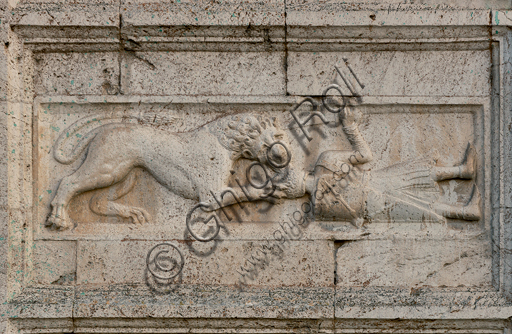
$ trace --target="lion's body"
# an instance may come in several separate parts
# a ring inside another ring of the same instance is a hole
[[[141,167],[145,169],[161,184],[173,192],[190,199],[205,201],[210,191],[224,183],[229,175],[229,171],[233,163],[230,157],[230,152],[220,145],[219,141],[211,132],[204,128],[190,132],[179,134],[175,134],[145,126],[132,126],[114,128],[110,131],[99,133],[89,146],[89,153],[81,169],[86,167],[88,160],[93,160],[93,166],[87,166],[89,170],[98,168],[102,164],[111,164],[115,174],[123,177],[127,174],[120,169],[130,170],[136,167]]]
[[[52,204],[53,210],[48,223],[62,229],[70,227],[70,221],[67,215],[67,206],[73,197],[85,191],[113,186],[124,188],[117,197],[118,199],[133,188],[129,185],[122,186],[125,182],[133,183],[133,177],[128,177],[133,169],[142,168],[148,171],[158,182],[171,191],[185,198],[203,201],[208,201],[211,191],[215,193],[219,188],[226,184],[233,162],[229,151],[221,145],[216,135],[204,127],[185,133],[171,133],[146,126],[119,123],[99,128],[95,136],[89,142],[87,155],[81,166],[72,174],[62,179]],[[116,198],[110,198],[106,204],[91,203],[91,208],[95,207],[97,213],[130,217],[134,220],[147,220],[149,215],[144,209],[123,206],[113,202]]]

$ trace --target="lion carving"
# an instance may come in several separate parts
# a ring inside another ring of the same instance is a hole
[[[90,209],[100,215],[131,218],[134,223],[143,223],[151,220],[149,213],[143,208],[129,206],[114,202],[133,189],[136,178],[135,169],[141,168],[146,170],[162,185],[171,191],[185,198],[211,203],[211,195],[226,185],[235,161],[239,159],[251,159],[266,165],[269,157],[267,150],[270,145],[277,141],[283,142],[285,134],[280,130],[275,118],[254,117],[249,115],[236,115],[222,118],[189,132],[173,133],[146,125],[104,118],[102,125],[99,117],[79,120],[60,135],[53,148],[53,156],[59,163],[70,164],[86,153],[84,161],[75,172],[61,180],[54,198],[51,203],[51,212],[47,219],[46,226],[55,229],[64,230],[74,226],[67,212],[70,200],[83,192],[112,186],[112,191],[108,191],[108,198],[102,193],[95,195],[90,201]],[[89,126],[92,121],[101,124],[91,130],[71,150],[65,150],[67,138]],[[274,158],[279,159],[282,152],[275,150]]]

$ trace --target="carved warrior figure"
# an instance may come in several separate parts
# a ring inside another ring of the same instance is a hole
[[[114,216],[129,218],[135,223],[143,223],[151,219],[149,213],[143,208],[129,206],[114,202],[133,189],[137,174],[134,170],[140,168],[147,170],[161,185],[182,197],[212,204],[210,210],[216,209],[213,196],[226,185],[235,161],[242,158],[258,161],[268,167],[268,159],[278,159],[281,154],[279,148],[267,149],[274,143],[284,139],[284,133],[278,129],[277,120],[243,116],[226,117],[192,131],[183,133],[171,133],[148,126],[99,117],[79,120],[60,135],[53,148],[54,159],[63,164],[71,164],[87,149],[86,157],[80,167],[72,174],[63,178],[51,203],[52,210],[45,225],[53,228],[63,230],[74,226],[68,215],[68,207],[71,199],[81,193],[100,188],[111,187],[108,192],[100,192],[91,198],[90,209],[99,215]],[[77,133],[100,121],[113,123],[99,126],[90,130],[70,152],[65,153],[66,141]],[[251,198],[257,198],[268,190],[248,187],[247,191]],[[248,201],[240,189],[235,189],[235,195],[243,201]]]
[[[460,165],[451,167],[434,167],[434,158],[421,158],[397,164],[375,171],[365,171],[358,167],[373,160],[373,156],[371,150],[359,131],[354,111],[348,106],[340,114],[343,130],[352,146],[351,150],[341,151],[327,151],[322,153],[316,163],[314,171],[304,174],[304,179],[297,178],[295,185],[287,188],[299,188],[303,191],[295,191],[298,198],[307,193],[311,195],[315,216],[318,220],[349,221],[359,227],[365,222],[374,220],[403,221],[443,220],[448,218],[472,221],[481,219],[481,199],[477,188],[474,184],[469,201],[464,205],[450,205],[438,202],[439,190],[437,182],[452,179],[474,179],[476,175],[476,152],[472,145],[468,144],[464,160]],[[284,191],[273,194],[288,198],[292,197]]]

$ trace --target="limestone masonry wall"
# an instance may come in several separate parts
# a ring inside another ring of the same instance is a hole
[[[0,333],[413,333],[506,334],[511,330],[512,300],[512,5],[511,0],[385,0],[379,1],[257,0],[0,0]]]

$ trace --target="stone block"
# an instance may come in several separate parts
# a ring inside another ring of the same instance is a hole
[[[490,242],[476,239],[412,241],[395,239],[397,240],[363,240],[342,242],[337,250],[337,287],[341,289],[355,287],[378,287],[416,289],[423,287],[448,288],[471,288],[479,290],[487,290],[492,289],[492,260]]]
[[[336,79],[342,87],[345,87],[334,66],[342,66],[345,58],[349,61],[350,66],[360,81],[365,87],[360,91],[365,96],[487,96],[490,92],[490,60],[489,50],[476,50],[474,51],[414,51],[404,52],[400,51],[362,52],[317,52],[290,52],[288,60],[288,93],[294,95],[321,95],[325,89]],[[351,93],[345,88],[344,94]],[[334,90],[329,94],[336,94]]]
[[[479,9],[510,9],[510,3],[505,0],[472,0],[466,1],[450,0],[446,1],[442,0],[427,0],[417,3],[413,1],[407,2],[396,0],[383,0],[378,3],[374,3],[358,0],[350,0],[346,1],[340,0],[331,1],[328,5],[312,1],[294,0],[287,2],[288,8],[296,8],[305,11],[309,8],[320,10],[326,10],[336,8],[347,10],[363,10],[367,9],[372,10],[407,11],[431,9],[446,10]]]
[[[129,79],[128,88],[123,87],[125,94],[150,95],[238,95],[244,96],[259,95],[285,95],[284,53],[267,53],[257,52],[247,53],[213,52],[190,53],[182,52],[135,52],[128,54],[122,67],[123,73]]]
[[[36,65],[38,69],[35,81],[35,90],[37,95],[113,95],[119,93],[119,72],[118,55],[115,53],[91,52],[89,53],[43,53],[36,55]]]
[[[495,197],[500,199],[494,206],[499,207],[512,208],[512,185],[511,187],[512,175],[506,172],[511,168],[512,150],[512,135],[511,137],[507,129],[512,128],[512,114],[511,112],[504,113],[502,119],[500,116],[501,123],[500,127],[503,127],[504,133],[508,134],[504,138],[502,149],[496,150],[499,155],[497,161],[499,161],[501,167],[495,171],[495,177],[499,178],[500,190],[500,195]]]
[[[279,241],[273,240],[269,242],[255,240],[241,241],[184,242],[168,241],[181,251],[183,261],[175,249],[164,245],[161,251],[171,252],[169,256],[179,263],[183,263],[183,271],[172,281],[183,286],[190,285],[280,287],[331,287],[334,281],[333,250],[332,243],[321,241],[290,240],[278,236]],[[79,241],[78,258],[77,284],[84,286],[100,284],[104,285],[119,284],[139,284],[158,285],[158,281],[148,268],[147,259],[148,253],[154,247],[165,241]],[[163,259],[162,266],[170,266],[171,259]],[[158,275],[166,275],[153,267],[152,271]],[[151,254],[150,265],[155,255]],[[159,248],[154,252],[160,252]]]
[[[199,1],[186,1],[173,2],[158,0],[122,0],[121,7],[121,12],[126,26],[146,26],[150,25],[167,26],[231,26],[271,26],[284,25],[285,16],[284,11],[285,6],[283,0],[259,1],[226,1],[215,3],[203,0]],[[227,30],[224,29],[218,29],[219,32]]]
[[[60,33],[64,32],[77,36],[87,31],[87,27],[105,27],[107,31],[119,26],[119,0],[81,0],[71,3],[60,0],[24,0],[19,2],[11,12],[10,22],[14,25],[27,28],[23,33],[36,34],[39,29],[39,34],[44,36],[44,32],[37,27],[61,27]],[[51,31],[59,35],[59,30],[47,29]],[[82,35],[83,38],[90,38],[90,35]],[[62,29],[65,27],[73,27],[72,29]],[[81,27],[78,30],[74,27]]]
[[[76,242],[64,241],[38,241],[34,243],[33,253],[34,269],[32,280],[32,284],[37,285],[59,285],[66,286],[76,284]]]

